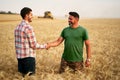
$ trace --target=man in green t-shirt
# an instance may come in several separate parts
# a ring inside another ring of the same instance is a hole
[[[60,45],[64,40],[64,51],[62,56],[60,69],[60,73],[64,72],[67,66],[68,66],[74,70],[74,71],[78,70],[82,70],[83,68],[83,49],[84,43],[85,41],[87,56],[87,60],[86,58],[85,65],[86,67],[90,66],[90,59],[91,55],[90,48],[90,42],[88,36],[87,30],[78,24],[79,20],[79,14],[75,12],[69,12],[69,19],[68,17],[69,26],[64,29],[63,30],[59,38],[57,38],[59,39],[53,42],[49,43],[48,42],[47,48],[54,47]]]

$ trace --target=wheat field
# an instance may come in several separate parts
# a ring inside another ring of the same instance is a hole
[[[89,35],[91,43],[91,50],[92,56],[91,61],[91,65],[89,68],[85,68],[84,72],[81,72],[71,73],[71,70],[68,68],[65,73],[61,74],[58,74],[59,66],[60,66],[60,62],[64,47],[63,43],[57,47],[53,47],[48,50],[42,49],[44,50],[36,50],[36,72],[35,76],[25,76],[25,80],[120,80],[120,19],[80,19],[80,24],[88,30]],[[0,62],[0,80],[23,80],[23,78],[17,69],[17,62],[14,45],[14,30],[16,26],[20,23],[21,19],[19,15],[4,15],[0,14]],[[37,19],[36,16],[31,24],[33,27],[36,35],[37,41],[41,44],[43,44],[47,42],[51,42],[57,39],[60,35],[62,30],[68,25],[67,20],[68,19],[53,19],[55,20],[47,19]],[[84,60],[86,57],[86,52],[84,47]]]

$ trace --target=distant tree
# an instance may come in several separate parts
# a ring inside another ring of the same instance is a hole
[[[8,14],[14,14],[10,11],[8,11]]]
[[[14,13],[10,11],[6,12],[7,11],[0,11],[0,14],[16,14],[18,13]]]
[[[4,11],[0,11],[0,14],[6,14],[6,12]]]

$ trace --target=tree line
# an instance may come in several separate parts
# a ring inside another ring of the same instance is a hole
[[[10,11],[6,12],[7,11],[0,11],[0,14],[17,14],[19,13],[14,13]]]

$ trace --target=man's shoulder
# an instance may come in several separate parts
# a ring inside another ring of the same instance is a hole
[[[85,29],[83,26],[79,25],[80,30],[81,29]]]
[[[68,26],[63,29],[64,30],[70,29],[70,26]]]
[[[15,30],[25,31],[32,30],[33,29],[31,25],[24,22],[25,21],[20,21],[22,22],[16,26]]]
[[[28,23],[23,20],[22,22],[21,20],[20,26],[21,26],[26,29],[32,29],[32,26]]]
[[[79,26],[80,31],[81,30],[86,31],[86,28],[82,26]]]

